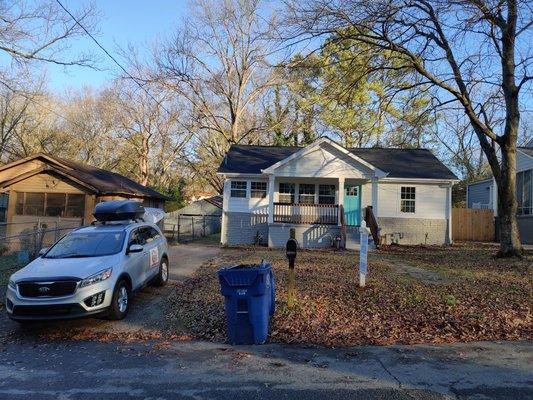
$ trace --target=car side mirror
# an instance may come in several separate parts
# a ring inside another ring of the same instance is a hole
[[[39,256],[43,256],[49,249],[49,247],[45,247],[45,248],[40,249],[38,254]]]
[[[142,252],[144,247],[138,244],[133,244],[131,245],[130,245],[127,251],[127,254],[131,253],[135,253]]]

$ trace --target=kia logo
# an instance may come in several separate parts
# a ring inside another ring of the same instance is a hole
[[[45,286],[43,286],[38,289],[39,292],[44,294],[49,292],[50,290],[50,288]]]

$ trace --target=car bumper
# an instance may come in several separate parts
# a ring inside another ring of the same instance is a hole
[[[78,318],[93,316],[105,313],[108,309],[111,303],[112,297],[112,290],[106,282],[102,282],[91,286],[77,290],[74,294],[68,296],[58,297],[47,297],[29,298],[20,296],[18,291],[8,286],[6,294],[6,308],[8,316],[14,320],[48,320]],[[95,306],[91,306],[92,297],[103,292],[103,298],[102,302]]]

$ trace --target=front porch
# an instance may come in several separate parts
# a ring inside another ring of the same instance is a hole
[[[362,179],[293,177],[293,178],[270,176],[268,186],[268,225],[277,224],[348,226],[360,226],[361,222],[365,217],[365,207],[371,206],[375,215],[377,210],[378,188],[378,179]]]
[[[363,179],[292,177],[293,178],[270,176],[269,182],[268,207],[268,243],[270,247],[283,247],[293,231],[295,237],[303,248],[339,246],[358,250],[360,241],[359,227],[363,219],[372,231],[371,242],[378,242],[378,228],[373,208],[377,201],[377,179]]]

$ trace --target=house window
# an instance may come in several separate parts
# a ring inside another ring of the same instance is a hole
[[[294,183],[279,183],[279,202],[282,203],[287,203],[291,204],[294,203],[295,185]]]
[[[300,184],[299,187],[299,203],[306,204],[314,204],[315,202],[315,185],[313,184]]]
[[[265,182],[256,182],[252,181],[251,184],[251,197],[254,198],[265,198],[267,194],[267,183]]]
[[[67,194],[67,204],[65,213],[65,217],[83,217],[84,213],[85,203],[85,195],[81,194]]]
[[[319,204],[335,204],[335,185],[319,185]]]
[[[66,206],[66,194],[56,193],[48,193],[46,196],[46,204],[45,215],[50,216],[62,216]]]
[[[415,213],[415,207],[416,187],[401,187],[401,212],[408,213]]]
[[[48,193],[16,192],[16,215],[44,216],[59,217],[71,217],[80,218],[84,216],[85,200],[85,194]]]
[[[247,196],[247,182],[245,181],[231,181],[231,197],[240,198],[246,198]]]
[[[533,170],[528,170],[526,171],[522,171],[517,173],[516,179],[517,193],[517,201],[518,205],[517,212],[518,215],[533,215]]]

